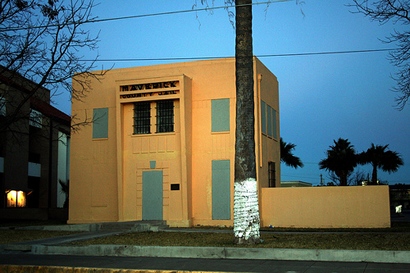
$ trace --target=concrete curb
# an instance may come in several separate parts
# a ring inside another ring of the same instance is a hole
[[[71,273],[73,272],[78,273],[86,273],[90,272],[95,273],[160,273],[178,273],[193,272],[191,273],[198,272],[204,272],[202,271],[191,271],[169,270],[156,270],[134,269],[111,269],[107,268],[101,269],[97,268],[75,267],[69,267],[47,266],[38,266],[16,265],[0,265],[0,272],[9,273],[23,272],[32,273],[48,273],[53,272],[66,273],[64,272]],[[205,271],[208,273],[214,273],[211,271]]]
[[[77,224],[75,225],[56,225],[40,226],[36,226],[18,227],[15,229],[20,230],[35,230],[54,231],[61,231],[82,232],[87,232],[99,230],[100,226],[100,224]]]
[[[80,246],[57,246],[31,245],[31,253],[36,254],[51,254],[72,255],[103,256],[154,257],[185,258],[241,259],[251,259],[255,260],[262,259],[272,260],[303,261],[327,261],[350,262],[400,263],[410,263],[410,251],[393,251],[371,250],[332,250],[310,249],[291,249],[247,248],[206,247],[181,247],[177,246],[173,247],[149,246],[119,245],[102,245]]]

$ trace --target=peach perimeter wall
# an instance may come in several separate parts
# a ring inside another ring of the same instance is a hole
[[[320,187],[298,188],[262,188],[260,194],[262,227],[263,226],[306,228],[383,228],[390,227],[390,218],[389,191],[388,186],[353,186],[349,187]]]

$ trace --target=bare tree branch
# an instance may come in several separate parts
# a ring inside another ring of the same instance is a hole
[[[95,58],[94,62],[82,61],[81,53],[87,50],[92,51],[97,48],[98,34],[93,35],[87,30],[83,29],[83,24],[95,19],[91,13],[94,6],[93,0],[75,0],[69,1],[47,0],[7,0],[0,3],[0,66],[1,83],[21,83],[23,77],[31,83],[25,82],[23,95],[11,105],[10,98],[14,95],[9,93],[14,91],[8,89],[1,85],[0,96],[6,98],[8,107],[8,118],[0,121],[0,130],[10,128],[11,124],[17,121],[22,114],[23,105],[27,104],[32,97],[40,97],[47,102],[50,103],[50,92],[47,93],[47,89],[56,95],[60,89],[70,94],[72,99],[79,99],[84,98],[90,89],[88,77],[93,78],[100,78],[105,73],[94,74],[88,71],[93,70],[98,54]],[[72,89],[71,77],[79,72],[85,76],[79,89]]]
[[[393,65],[394,65],[398,68],[398,72],[392,77],[398,84],[392,89],[399,94],[396,98],[396,105],[399,110],[402,110],[405,106],[410,96],[410,30],[402,31],[394,30],[390,37],[387,37],[383,42],[390,43],[395,43],[398,45],[398,49],[390,52],[389,59]],[[410,17],[409,13],[410,9],[410,1],[406,0],[380,0],[375,2],[367,0],[353,0],[354,4],[347,5],[356,9],[352,13],[360,13],[381,24],[385,24],[388,22],[392,22],[395,24],[410,25]]]

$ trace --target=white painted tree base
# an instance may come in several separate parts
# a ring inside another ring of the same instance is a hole
[[[253,242],[258,242],[260,237],[260,225],[259,208],[258,201],[257,182],[254,178],[250,178],[246,180],[241,182],[234,182],[234,230],[235,240],[240,243]]]

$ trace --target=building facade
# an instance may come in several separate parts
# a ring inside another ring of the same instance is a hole
[[[4,218],[48,218],[47,210],[42,214],[20,209],[22,208],[39,209],[62,208],[67,196],[61,191],[60,179],[63,183],[68,183],[69,143],[71,117],[50,105],[50,91],[41,87],[19,75],[1,67],[0,80],[0,186],[2,194],[0,216]]]
[[[233,194],[235,138],[235,59],[222,59],[109,70],[101,81],[91,81],[92,90],[82,102],[73,102],[72,112],[80,120],[91,120],[92,124],[71,135],[70,194],[69,223],[145,220],[164,220],[171,226],[216,225],[233,225]],[[258,187],[275,187],[280,185],[280,167],[278,82],[276,78],[258,59],[254,58],[255,135]]]

